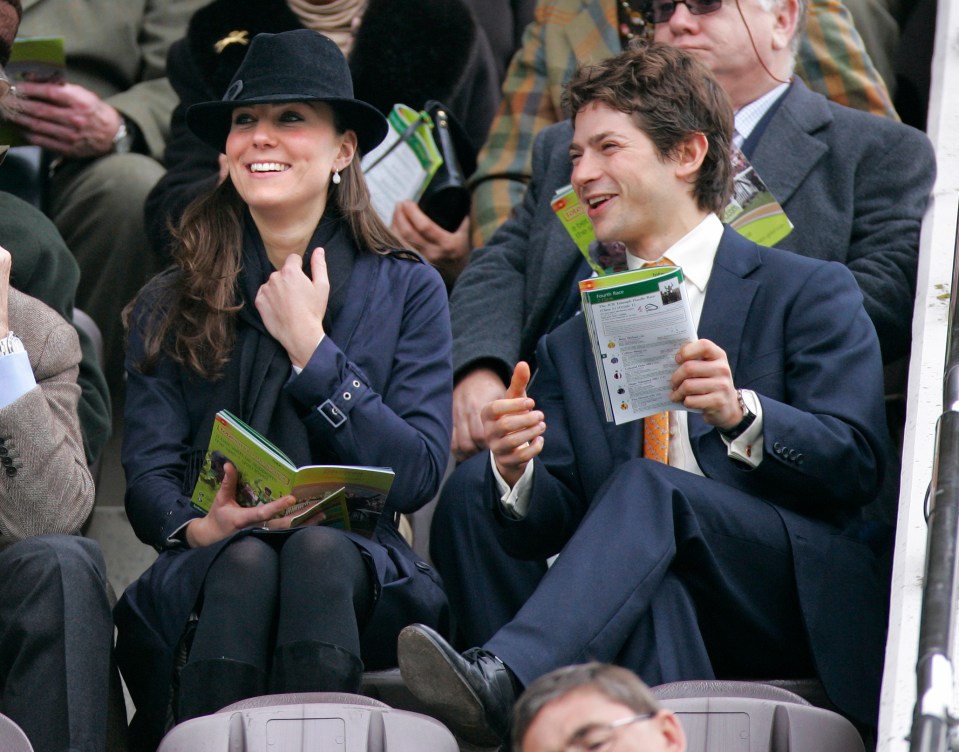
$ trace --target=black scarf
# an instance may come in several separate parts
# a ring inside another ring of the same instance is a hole
[[[215,391],[216,396],[202,419],[192,445],[191,467],[185,479],[184,488],[191,488],[209,442],[215,413],[225,408],[268,438],[290,457],[296,465],[336,462],[336,458],[314,457],[301,415],[302,410],[283,389],[291,375],[291,362],[284,348],[268,332],[254,304],[257,292],[275,269],[269,260],[258,231],[248,213],[244,228],[243,265],[238,280],[238,297],[242,307],[237,315],[236,338],[232,356]],[[357,250],[345,221],[329,209],[318,225],[304,254],[304,272],[310,276],[312,249],[324,247],[331,289],[323,327],[328,336],[344,304]]]

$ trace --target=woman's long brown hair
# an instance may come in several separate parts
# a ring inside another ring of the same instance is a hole
[[[135,367],[149,373],[163,354],[203,378],[214,380],[219,377],[231,356],[235,333],[235,315],[242,306],[237,289],[237,280],[242,266],[243,220],[245,204],[228,177],[219,187],[195,200],[187,207],[178,226],[173,232],[173,261],[180,274],[168,276],[169,284],[157,292],[159,299],[152,299],[137,321],[131,322],[132,312],[143,297],[143,291],[124,309],[124,322],[128,330],[132,324],[144,331],[144,357]],[[357,155],[351,165],[342,171],[340,185],[330,184],[328,200],[346,222],[359,249],[382,254],[401,245],[373,209]],[[344,132],[337,121],[337,131]]]

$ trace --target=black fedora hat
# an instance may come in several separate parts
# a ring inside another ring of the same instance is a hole
[[[231,124],[231,113],[236,107],[259,104],[312,101],[324,102],[330,105],[338,115],[338,125],[356,132],[360,150],[365,153],[374,148],[385,137],[388,127],[384,116],[370,104],[354,98],[352,79],[347,62],[341,51],[331,39],[307,28],[273,34],[261,33],[254,37],[222,100],[194,104],[187,110],[186,121],[193,133],[206,143],[223,152]]]

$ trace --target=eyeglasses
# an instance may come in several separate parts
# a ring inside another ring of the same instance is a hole
[[[654,718],[655,713],[645,713],[624,718],[605,724],[589,725],[577,731],[568,739],[564,748],[564,752],[603,752],[611,748],[615,740],[616,732],[623,727]]]
[[[704,15],[718,11],[722,6],[722,0],[653,0],[649,5],[652,24],[659,24],[667,22],[673,15],[679,3],[685,4],[690,14],[695,15]]]

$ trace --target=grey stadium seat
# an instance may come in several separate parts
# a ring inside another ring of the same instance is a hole
[[[339,693],[303,693],[255,697],[233,704],[213,714],[185,721],[172,729],[161,742],[158,752],[194,752],[201,749],[228,749],[232,752],[264,751],[275,752],[298,752],[308,750],[336,750],[340,752],[458,752],[458,746],[451,732],[437,720],[423,715],[395,709],[368,697]]]
[[[716,680],[678,682],[656,686],[652,690],[662,704],[676,712],[686,733],[689,752],[830,752],[864,752],[864,743],[852,723],[833,711],[814,706],[797,694],[777,686],[753,682]]]
[[[16,723],[5,715],[0,714],[0,749],[4,752],[33,752],[33,748],[31,744],[24,733]]]

